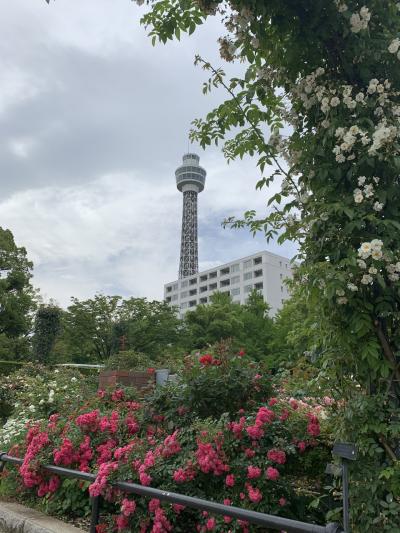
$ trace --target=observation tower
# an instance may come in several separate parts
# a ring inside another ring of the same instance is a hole
[[[197,203],[198,193],[204,190],[206,176],[206,172],[199,164],[199,156],[192,153],[188,153],[183,156],[183,161],[182,165],[178,167],[175,173],[177,188],[183,195],[183,204],[180,259],[179,270],[179,279],[181,279],[198,273],[198,226]]]

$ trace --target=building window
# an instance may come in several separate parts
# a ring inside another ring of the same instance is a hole
[[[233,265],[232,265],[230,269],[231,271],[231,273],[238,272],[239,272],[240,268],[240,264],[238,263]]]
[[[230,273],[230,269],[231,268],[227,267],[220,270],[220,275],[223,276],[221,275],[226,275]]]
[[[287,266],[289,265],[285,264],[286,269],[289,267]]]
[[[181,298],[187,298],[188,296],[188,291],[185,291],[181,292]]]
[[[189,295],[192,296],[197,294],[197,289],[192,289],[189,291]]]
[[[262,269],[260,269],[255,271],[254,272],[254,277],[258,277],[262,276],[263,272]]]
[[[235,284],[240,283],[240,275],[236,276],[235,276],[231,278],[231,284]]]
[[[192,300],[190,301],[189,302],[189,307],[195,307],[197,305],[197,301],[196,300]]]
[[[280,279],[283,279],[283,275],[281,272],[280,277]]]
[[[220,287],[225,287],[230,285],[230,279],[225,279],[227,280],[222,280],[220,283]]]
[[[251,292],[253,287],[251,286],[253,285],[246,285],[244,288],[244,292],[247,293]]]
[[[282,261],[279,262],[280,266],[281,268],[282,266]]]
[[[257,265],[262,263],[262,257],[258,257],[253,260],[254,265]]]
[[[185,280],[181,281],[181,288],[186,288],[188,285],[188,280]]]
[[[243,277],[244,281],[251,279],[253,277],[253,273],[251,272],[248,272],[244,273]]]
[[[231,290],[231,295],[234,296],[239,295],[240,293],[240,288],[235,288]]]
[[[178,294],[173,294],[171,299],[173,300],[171,301],[176,301],[178,298]]]
[[[172,286],[172,290],[174,291],[177,291],[178,289],[178,283],[176,283]]]
[[[215,271],[210,273],[209,274],[209,279],[212,279],[217,277],[217,272]]]
[[[207,297],[203,297],[199,299],[199,303],[202,304],[206,304],[208,300]]]
[[[205,281],[209,278],[208,277],[207,275],[201,275],[199,279],[200,279],[200,282],[204,282]]]
[[[209,285],[209,289],[210,291],[213,290],[217,289],[217,283],[213,283]]]
[[[248,269],[252,267],[252,263],[251,260],[246,260],[248,261],[244,261],[243,266],[244,269]]]
[[[172,291],[172,286],[168,286],[166,289],[166,292],[169,293]]]
[[[172,302],[171,301],[171,297],[169,296],[167,297],[166,297],[165,301],[168,303]]]
[[[200,293],[206,292],[208,289],[207,285],[203,286],[202,285],[199,289]]]
[[[281,292],[285,291],[284,290],[283,286],[281,286]]]
[[[197,283],[197,278],[193,278],[189,280],[189,284],[192,285],[198,284]]]
[[[183,302],[182,304],[181,302],[180,309],[182,310],[187,308],[188,307],[188,303],[187,302]]]
[[[258,290],[262,290],[263,288],[263,282],[258,282],[260,283],[256,283],[254,286],[255,289]]]

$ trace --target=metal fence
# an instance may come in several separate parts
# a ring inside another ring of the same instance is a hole
[[[330,523],[326,525],[317,525],[248,510],[236,507],[224,505],[206,500],[131,483],[118,481],[111,484],[124,492],[146,497],[156,498],[164,502],[180,504],[192,508],[242,520],[255,525],[262,526],[270,530],[286,531],[288,533],[345,533],[340,524]],[[42,465],[43,469],[57,475],[91,482],[95,481],[96,475],[53,465]],[[99,522],[101,497],[91,498],[91,518],[90,533],[96,533],[96,526]],[[0,472],[6,463],[18,465],[22,464],[23,460],[0,452]]]

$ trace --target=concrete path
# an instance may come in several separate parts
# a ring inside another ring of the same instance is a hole
[[[16,503],[4,502],[0,501],[0,533],[84,533],[82,530],[34,510],[28,508]]]

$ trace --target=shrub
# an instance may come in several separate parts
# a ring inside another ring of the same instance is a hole
[[[102,494],[112,512],[101,527],[103,532],[126,531],[254,531],[245,524],[222,517],[214,517],[175,505],[161,505],[159,501],[128,497],[108,484],[114,480],[125,480],[261,511],[302,519],[324,519],[315,511],[305,511],[311,498],[298,485],[294,486],[291,480],[291,471],[302,471],[309,455],[318,451],[325,453],[320,437],[320,423],[315,409],[304,402],[299,403],[280,398],[274,398],[241,410],[229,419],[225,416],[218,419],[194,420],[191,424],[172,429],[162,413],[149,410],[147,404],[130,401],[121,389],[111,393],[100,391],[97,397],[77,411],[68,415],[52,414],[47,421],[31,423],[25,435],[10,452],[25,458],[19,474],[11,466],[7,476],[20,476],[26,488],[49,501],[53,507],[64,505],[64,511],[77,511],[77,485],[61,483],[58,477],[40,470],[39,465],[52,462],[58,465],[97,473],[96,481],[88,488],[91,496]],[[314,480],[308,480],[307,486],[316,491],[318,478],[322,477],[325,464],[321,460]]]
[[[180,381],[163,389],[156,390],[152,401],[156,408],[162,409],[169,419],[176,419],[179,424],[183,409],[192,418],[196,417],[205,418],[211,417],[218,418],[225,413],[233,415],[241,408],[245,408],[257,402],[266,400],[271,395],[271,378],[265,367],[260,363],[252,362],[243,350],[233,355],[230,351],[230,346],[221,342],[216,348],[214,354],[208,353],[188,356],[185,361],[185,366],[180,376]]]
[[[54,412],[70,412],[83,402],[87,397],[92,395],[95,389],[88,386],[89,382],[76,370],[64,369],[58,369],[52,370],[46,367],[30,363],[25,365],[24,368],[8,376],[0,377],[0,403],[3,415],[10,417],[0,430],[0,450],[9,445],[25,430],[25,424],[30,420],[41,420],[46,419]]]
[[[154,362],[146,355],[142,353],[131,350],[125,350],[117,353],[109,357],[105,364],[105,369],[120,370],[131,370],[142,371],[154,366]]]

